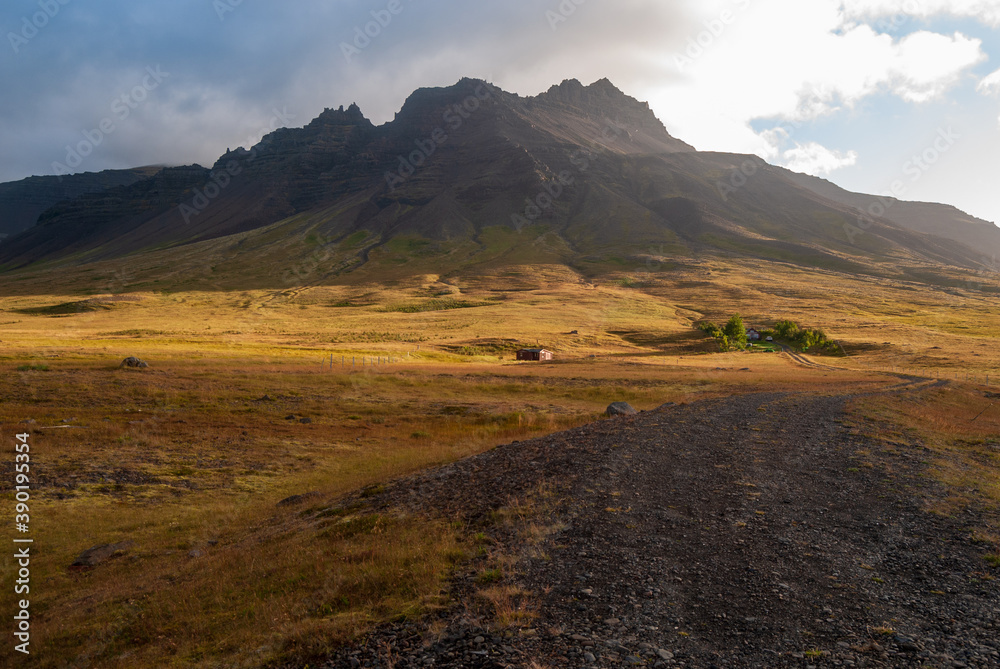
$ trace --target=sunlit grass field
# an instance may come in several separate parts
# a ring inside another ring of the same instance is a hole
[[[421,274],[384,283],[302,286],[280,290],[114,290],[85,294],[64,289],[55,274],[0,298],[0,419],[4,453],[12,453],[15,432],[29,431],[32,451],[32,522],[37,558],[32,564],[33,666],[176,667],[259,666],[312,658],[381,622],[442,606],[447,575],[478,549],[475,534],[452,519],[395,515],[317,520],[304,509],[319,508],[344,494],[491,448],[599,419],[609,402],[624,400],[641,409],[735,393],[765,391],[837,393],[877,390],[902,383],[906,374],[957,379],[954,388],[857,407],[893,430],[915,430],[930,442],[929,472],[961,492],[941,513],[996,496],[998,414],[984,414],[972,429],[962,421],[983,409],[987,377],[1000,384],[1000,313],[990,296],[974,289],[917,289],[905,282],[809,272],[785,264],[691,263],[653,274],[623,273],[589,280],[558,266],[504,268],[491,275],[445,277]],[[720,322],[736,311],[758,328],[788,317],[841,342],[845,355],[814,358],[825,367],[806,367],[775,353],[721,353],[694,325],[704,318]],[[93,545],[133,541],[126,554],[85,572],[67,569],[77,555]],[[520,346],[544,346],[556,354],[552,363],[517,363],[513,353]],[[130,354],[150,362],[145,371],[116,368]],[[286,496],[316,492],[303,504],[276,506]],[[14,561],[3,558],[3,588],[13,582]],[[507,603],[512,595],[484,587],[487,596]]]

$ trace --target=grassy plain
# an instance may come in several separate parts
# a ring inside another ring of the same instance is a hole
[[[888,400],[856,409],[894,430],[917,430],[932,443],[931,474],[962,492],[947,512],[976,500],[996,500],[998,415],[985,414],[971,429],[962,420],[982,408],[987,374],[1000,384],[1000,314],[992,297],[975,287],[934,287],[897,279],[853,277],[781,264],[689,261],[651,272],[620,272],[595,279],[556,265],[497,267],[492,273],[458,276],[416,275],[380,282],[249,290],[130,286],[113,264],[91,268],[106,292],[75,292],[59,272],[15,283],[0,301],[0,420],[5,454],[16,432],[29,430],[32,450],[32,523],[38,558],[32,563],[34,667],[257,666],[313,657],[384,620],[423,612],[442,603],[444,580],[454,565],[481,548],[472,532],[446,518],[340,516],[319,521],[303,513],[341,495],[505,443],[596,420],[610,401],[625,400],[642,409],[733,393],[776,390],[837,393],[889,387],[907,373],[963,379],[947,394]],[[825,330],[848,354],[817,360],[840,369],[802,366],[774,353],[722,353],[693,325],[703,318],[720,321],[739,310],[748,325],[765,326],[782,317]],[[86,572],[66,569],[86,547],[131,540],[127,554]],[[538,344],[556,352],[553,364],[515,363],[513,349]],[[128,354],[150,361],[147,370],[116,369]],[[2,563],[5,591],[13,580],[14,562],[7,556]],[[317,492],[302,504],[276,506],[284,497]],[[501,586],[483,585],[487,597],[509,601]],[[998,541],[987,527],[983,539]]]

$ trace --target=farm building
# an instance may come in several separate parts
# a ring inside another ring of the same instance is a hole
[[[517,352],[517,360],[522,361],[547,361],[553,359],[553,353],[545,349],[522,349]]]
[[[752,341],[757,341],[761,339],[761,335],[760,332],[753,328],[746,329],[746,334],[747,340]]]

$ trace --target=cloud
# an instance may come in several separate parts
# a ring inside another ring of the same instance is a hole
[[[845,18],[851,20],[869,20],[888,17],[897,17],[901,21],[910,16],[922,19],[928,19],[940,16],[965,17],[974,18],[993,27],[1000,27],[1000,2],[993,0],[843,0],[842,5]]]
[[[924,103],[943,99],[971,68],[986,58],[981,41],[959,33],[945,34],[922,30],[900,37],[882,33],[867,24],[846,23],[840,2],[833,0],[759,0],[740,13],[732,2],[707,4],[687,40],[706,45],[682,70],[683,79],[651,94],[655,108],[671,110],[665,121],[671,131],[700,149],[743,151],[767,157],[774,151],[773,143],[750,127],[758,118],[805,123],[843,113],[854,113],[865,100],[889,94],[909,103]],[[733,17],[717,37],[706,38],[705,30],[728,9]],[[670,104],[680,98],[684,105]]]
[[[924,31],[920,31],[907,36],[895,46],[892,59],[888,64],[886,77],[895,93],[905,100],[915,102],[926,102],[940,97],[959,80],[960,76],[971,67],[986,59],[986,55],[981,50],[981,41],[956,33],[950,36]]]
[[[674,75],[658,58],[664,42],[678,40],[688,24],[687,7],[647,0],[618,0],[614,3],[517,0],[501,3],[467,3],[456,0],[402,0],[402,10],[386,19],[387,2],[289,0],[282,4],[223,1],[233,9],[220,16],[211,1],[181,0],[149,6],[120,0],[103,0],[99,3],[69,3],[16,55],[6,42],[0,54],[0,79],[5,83],[0,102],[0,181],[52,172],[52,162],[65,160],[66,148],[109,115],[109,102],[134,86],[137,73],[159,64],[173,75],[85,160],[80,170],[95,170],[154,162],[211,164],[227,147],[235,147],[268,123],[274,108],[290,111],[299,127],[327,108],[357,102],[365,115],[377,124],[391,120],[407,96],[418,87],[451,85],[465,76],[487,78],[508,90],[532,95],[572,76],[588,83],[607,76],[629,93],[668,83]],[[346,59],[343,47],[379,18],[360,52]],[[22,11],[6,6],[0,9],[0,25],[19,26]]]
[[[816,176],[825,176],[836,170],[853,165],[857,162],[858,155],[856,151],[849,151],[845,154],[838,151],[833,151],[815,142],[809,142],[803,145],[796,143],[796,147],[784,152],[782,156],[784,166],[791,170]]]
[[[982,79],[977,86],[977,92],[995,96],[1000,94],[1000,70],[996,70]]]
[[[146,67],[160,65],[172,75],[95,149],[80,169],[95,170],[159,162],[210,164],[224,151],[259,135],[279,109],[295,116],[292,126],[302,126],[326,108],[356,102],[375,124],[391,120],[408,94],[418,87],[451,85],[464,76],[488,78],[508,91],[531,96],[571,76],[587,83],[606,76],[628,94],[647,101],[672,134],[702,149],[752,153],[814,173],[842,169],[852,157],[853,118],[879,119],[890,110],[904,120],[917,118],[942,101],[965,107],[967,93],[989,108],[987,121],[992,132],[997,114],[992,101],[976,95],[969,72],[985,58],[983,44],[969,35],[939,29],[929,18],[951,16],[1000,26],[1000,0],[654,0],[508,0],[502,3],[471,3],[458,0],[401,0],[401,8],[352,59],[343,50],[389,1],[339,0],[334,3],[293,0],[277,3],[223,1],[234,9],[221,17],[208,0],[177,0],[156,4],[106,0],[96,3],[70,2],[16,54],[5,44],[0,56],[0,156],[0,181],[53,172],[50,167],[109,114],[111,101],[135,87]],[[27,5],[7,2],[0,10],[0,25],[17,28]],[[1000,73],[979,82],[980,94],[1000,93]],[[679,69],[676,59],[694,44],[697,55]],[[844,133],[841,137],[823,136],[820,127]],[[905,135],[900,123],[887,117],[883,121]],[[845,153],[820,149],[839,145]],[[864,161],[879,152],[865,150]]]

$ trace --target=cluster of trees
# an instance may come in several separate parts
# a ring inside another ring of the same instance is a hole
[[[819,329],[800,328],[798,324],[790,320],[782,320],[776,322],[770,332],[774,337],[795,345],[803,351],[814,349],[818,351],[832,353],[840,353],[841,349],[837,343],[828,339],[824,332]]]
[[[725,326],[721,328],[712,322],[704,322],[699,325],[700,329],[716,339],[718,341],[721,351],[741,350],[747,347],[747,342],[746,329],[740,315],[735,313],[727,322]]]
[[[829,340],[823,331],[819,329],[800,328],[798,324],[790,320],[781,320],[776,322],[772,328],[760,332],[763,337],[770,336],[777,340],[781,340],[804,351],[812,350],[816,352],[840,353],[840,347],[836,342]],[[708,321],[700,323],[698,327],[717,340],[721,351],[743,350],[748,344],[745,325],[740,315],[736,314],[731,317],[723,327]]]

